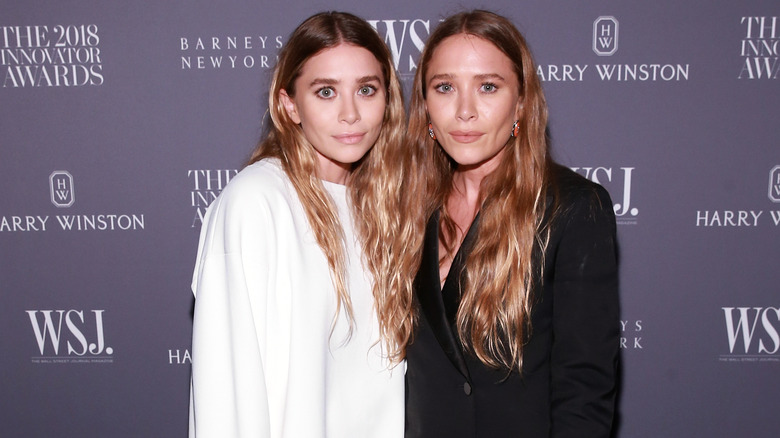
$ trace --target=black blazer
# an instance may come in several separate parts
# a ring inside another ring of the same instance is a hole
[[[434,214],[427,227],[421,265],[415,281],[419,318],[412,343],[407,348],[406,438],[471,437],[586,438],[609,437],[612,425],[616,391],[616,372],[619,349],[619,317],[615,219],[610,197],[602,187],[563,167],[555,166],[554,176],[558,190],[560,210],[551,227],[552,233],[546,252],[543,282],[534,282],[532,316],[532,335],[525,346],[522,373],[490,369],[462,349],[454,323],[460,299],[460,274],[466,256],[477,238],[477,216],[453,262],[444,287],[440,289],[438,258],[438,213]]]

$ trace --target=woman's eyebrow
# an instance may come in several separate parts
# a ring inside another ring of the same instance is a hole
[[[375,81],[377,82],[381,82],[379,76],[375,75],[367,75],[356,79],[356,83],[363,83]]]
[[[339,83],[340,81],[335,79],[327,78],[315,78],[310,84],[309,86],[322,85],[335,85]]]

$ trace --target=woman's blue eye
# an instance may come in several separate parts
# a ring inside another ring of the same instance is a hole
[[[324,87],[324,88],[319,89],[316,94],[320,97],[323,98],[330,98],[334,95],[334,91],[332,88],[328,87]]]
[[[363,95],[364,96],[370,96],[376,93],[376,88],[375,88],[371,86],[364,86],[359,89],[359,94]]]
[[[443,93],[447,93],[451,91],[453,87],[449,84],[448,84],[444,83],[446,84],[441,84],[436,87],[436,91]]]
[[[490,93],[494,92],[497,88],[494,84],[486,83],[488,84],[483,84],[482,87],[483,91],[486,92]]]

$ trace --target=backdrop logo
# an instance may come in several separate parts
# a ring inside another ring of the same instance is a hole
[[[0,232],[42,232],[58,228],[63,231],[122,231],[141,230],[145,229],[145,218],[143,214],[89,213],[91,214],[59,214],[54,216],[35,214],[17,214],[0,216]],[[49,193],[51,202],[58,207],[70,207],[75,203],[74,188],[74,179],[68,171],[59,170],[52,173],[49,177]]]
[[[776,203],[780,202],[780,165],[776,165],[770,172],[769,179],[769,183],[768,196],[771,201]]]
[[[182,70],[228,69],[249,69],[256,68],[267,69],[271,68],[276,60],[276,50],[283,46],[282,36],[245,35],[221,37],[214,36],[206,37],[197,36],[193,37],[189,36],[179,38],[178,45],[181,53],[180,60]]]
[[[113,363],[113,348],[106,345],[104,332],[103,317],[104,310],[91,310],[86,312],[72,309],[70,310],[27,310],[35,341],[40,354],[32,357],[32,363]],[[65,322],[65,330],[62,329]]]
[[[610,56],[617,52],[618,46],[618,20],[611,16],[600,16],[593,22],[593,51],[600,56]]]
[[[615,169],[611,167],[571,167],[572,170],[582,175],[586,178],[605,187],[609,192],[614,201],[619,201],[613,205],[617,223],[625,225],[635,225],[638,221],[639,209],[632,205],[632,184],[634,167],[623,167]]]
[[[417,66],[415,62],[419,57],[424,47],[425,41],[430,33],[431,25],[430,20],[414,19],[406,19],[402,20],[368,20],[369,24],[379,33],[384,36],[384,40],[390,49],[395,66],[401,76],[405,77],[413,76]]]
[[[780,226],[780,210],[764,210],[759,209],[741,210],[724,209],[720,210],[696,210],[696,227],[720,228],[729,227],[749,227],[754,228],[762,226],[773,226],[776,228]],[[769,171],[768,199],[775,203],[780,202],[780,165],[777,165]]]
[[[720,361],[737,362],[780,362],[780,337],[777,332],[780,328],[780,307],[723,307],[727,343],[728,341],[728,353],[720,356]]]
[[[53,204],[58,207],[71,207],[75,201],[74,184],[72,175],[66,171],[54,171],[50,176],[50,196]]]
[[[191,179],[192,185],[192,189],[190,195],[191,205],[195,210],[195,214],[191,226],[193,228],[199,226],[203,221],[205,213],[209,205],[215,200],[232,177],[236,175],[238,171],[234,169],[212,170],[207,169],[203,170],[188,170],[187,176]]]
[[[743,38],[741,44],[740,55],[743,59],[742,66],[737,79],[777,79],[780,74],[780,63],[777,59],[780,55],[780,35],[777,16],[747,16],[741,18],[740,23],[743,29]]]
[[[588,80],[593,80],[605,82],[680,82],[689,80],[690,72],[690,65],[676,62],[650,62],[599,64],[537,64],[537,74],[542,82],[582,82]],[[620,31],[618,20],[612,16],[600,16],[593,22],[592,45],[593,52],[600,57],[608,57],[614,55],[618,50],[618,44],[619,40],[625,41],[624,29]],[[602,58],[605,62],[609,59]]]
[[[64,25],[0,26],[0,65],[4,71],[3,88],[42,87],[67,87],[91,85],[96,86],[102,85],[104,81],[99,43],[98,26],[94,24]]]

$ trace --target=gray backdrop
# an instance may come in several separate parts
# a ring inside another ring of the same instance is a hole
[[[0,7],[0,261],[0,435],[4,437],[182,437],[186,435],[192,298],[189,288],[202,212],[246,160],[261,134],[270,71],[277,52],[295,26],[312,13],[333,8],[354,12],[373,22],[396,54],[399,71],[408,86],[423,42],[441,17],[465,7],[488,7],[511,18],[528,38],[543,77],[551,114],[550,129],[556,159],[604,185],[614,198],[621,252],[622,372],[618,437],[774,437],[780,429],[778,377],[780,370],[778,236],[780,216],[780,159],[778,135],[780,9],[776,0],[720,1],[463,1],[456,6],[444,1],[231,1],[218,4],[201,0],[153,2],[3,1]]]

